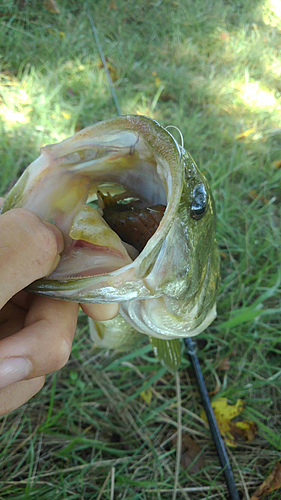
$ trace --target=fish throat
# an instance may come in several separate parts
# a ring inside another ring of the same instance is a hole
[[[54,280],[69,277],[83,277],[109,273],[129,264],[135,259],[158,229],[165,212],[169,188],[169,171],[142,137],[133,131],[122,131],[118,133],[107,134],[96,138],[87,144],[80,144],[72,151],[55,158],[50,164],[48,175],[40,177],[36,191],[40,188],[41,198],[37,199],[35,190],[29,194],[28,204],[34,209],[37,201],[36,213],[58,226],[64,234],[65,248],[59,265],[51,276]],[[56,146],[48,146],[41,151],[47,157],[55,152]]]

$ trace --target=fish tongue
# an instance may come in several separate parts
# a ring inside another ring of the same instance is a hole
[[[97,210],[89,206],[85,206],[80,210],[78,211],[73,219],[69,235],[74,241],[74,247],[79,247],[81,248],[86,247],[90,249],[102,251],[116,255],[119,257],[124,259],[127,263],[132,262],[126,250],[119,237],[108,225],[103,219]]]

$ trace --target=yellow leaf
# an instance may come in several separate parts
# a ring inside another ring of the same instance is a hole
[[[151,404],[152,396],[152,391],[149,387],[148,389],[140,393],[140,397],[145,401],[147,405],[149,405]]]
[[[161,80],[157,75],[155,78],[155,83],[157,87],[161,87],[159,86],[162,85],[163,82]]]
[[[279,160],[277,160],[273,162],[274,167],[277,169],[281,168],[281,159]]]
[[[54,30],[50,28],[48,28],[49,33],[53,35],[54,36],[60,35],[58,36],[63,39],[65,37],[65,33],[61,31],[58,32],[58,33]]]
[[[69,113],[62,111],[61,114],[65,119],[69,119],[71,116]]]
[[[55,0],[48,0],[44,2],[45,9],[46,8],[50,13],[55,14],[59,14],[60,12],[59,8]]]
[[[235,139],[238,140],[243,139],[247,137],[253,133],[256,129],[254,128],[250,128],[252,129],[249,129],[237,135],[236,135]]]
[[[281,486],[281,462],[278,462],[271,473],[252,495],[250,500],[258,500],[269,493],[280,488]]]
[[[237,440],[243,440],[246,442],[250,442],[253,440],[257,430],[257,427],[255,423],[247,420],[236,422],[231,422],[234,418],[240,415],[244,408],[244,404],[242,400],[238,399],[235,405],[229,405],[227,402],[227,398],[220,398],[211,403],[218,425],[219,429],[227,444],[234,447],[238,445]],[[203,411],[200,416],[207,422],[207,418],[205,412]]]

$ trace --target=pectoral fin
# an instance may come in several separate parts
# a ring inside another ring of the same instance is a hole
[[[154,355],[155,355],[162,365],[164,365],[170,372],[174,374],[178,369],[180,365],[181,359],[181,344],[179,339],[170,340],[166,340],[150,337],[150,341],[153,348]]]

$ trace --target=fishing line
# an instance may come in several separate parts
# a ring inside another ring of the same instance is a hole
[[[173,125],[169,125],[165,127],[166,130],[170,128],[176,129],[178,132],[180,136],[181,140],[181,147],[183,151],[184,149],[184,140],[183,135],[180,129],[177,127]]]
[[[113,100],[116,108],[117,114],[117,115],[121,116],[121,111],[115,90],[113,84],[108,67],[107,62],[102,49],[99,38],[98,33],[91,15],[88,6],[87,9],[87,13],[91,26],[94,36],[99,53],[101,58],[106,75],[110,89]]]
[[[231,500],[240,500],[238,492],[236,488],[235,482],[231,467],[226,450],[225,445],[219,430],[218,426],[210,400],[198,358],[196,352],[194,341],[189,337],[184,339],[187,352],[191,360],[203,405],[209,424],[211,434],[214,441],[219,458],[225,477]],[[98,33],[88,7],[87,8],[87,13],[95,39],[99,54],[101,58],[106,75],[113,100],[117,111],[117,115],[121,116],[121,110],[108,67],[99,39]],[[181,131],[176,126],[169,126],[165,128],[176,128],[181,135],[182,148],[184,143]]]

